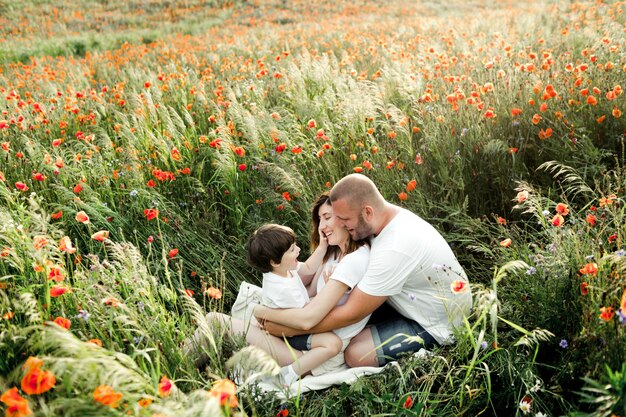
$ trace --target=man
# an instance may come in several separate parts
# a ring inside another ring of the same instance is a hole
[[[369,265],[364,277],[353,290],[345,304],[336,307],[316,326],[309,331],[314,334],[353,324],[373,312],[367,327],[352,339],[345,351],[345,361],[350,366],[381,366],[401,354],[452,342],[453,328],[460,325],[471,309],[472,300],[466,275],[444,238],[429,224],[412,212],[387,202],[370,179],[362,174],[351,174],[341,179],[331,190],[330,197],[336,220],[348,230],[354,240],[372,237]],[[266,328],[273,334],[294,333],[267,323]]]

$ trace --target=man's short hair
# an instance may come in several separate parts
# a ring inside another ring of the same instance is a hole
[[[264,273],[271,272],[273,269],[271,262],[280,263],[283,256],[296,241],[296,236],[292,229],[288,227],[276,224],[265,224],[256,230],[249,239],[246,246],[248,264],[256,268]]]
[[[351,205],[356,207],[361,208],[367,205],[377,208],[383,207],[385,201],[376,186],[371,179],[364,175],[360,174],[349,174],[337,182],[330,191],[330,198],[331,202],[343,199],[348,200]]]

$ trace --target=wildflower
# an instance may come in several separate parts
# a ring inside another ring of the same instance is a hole
[[[143,408],[148,407],[151,403],[152,405],[153,400],[149,398],[143,398],[139,400],[138,400],[137,404],[141,407]],[[153,415],[154,417],[154,414]]]
[[[111,233],[107,230],[102,230],[92,234],[91,238],[98,241],[102,242],[109,237],[109,233]]]
[[[122,394],[115,392],[111,386],[105,385],[99,385],[93,392],[93,397],[95,401],[109,407],[114,408],[118,407],[119,403],[122,398]]]
[[[62,218],[63,213],[60,209],[58,212],[51,214],[51,219],[56,220]]]
[[[611,195],[607,197],[600,198],[599,203],[600,207],[604,207],[607,206],[612,205],[617,198],[618,197],[614,194]]]
[[[70,326],[71,326],[71,322],[70,320],[63,317],[56,317],[53,322],[55,323],[59,326],[67,330],[69,330]]]
[[[158,217],[159,213],[158,209],[144,209],[144,216],[148,219],[146,220],[150,221]]]
[[[619,250],[614,252],[614,255],[621,257],[621,256],[625,256],[626,254],[626,250],[622,249]]]
[[[420,153],[417,153],[415,159],[415,164],[420,165],[423,163],[423,159]]]
[[[82,185],[79,183],[74,186],[73,191],[75,194],[79,194],[83,189]]]
[[[222,379],[215,382],[213,386],[209,392],[209,396],[218,399],[221,406],[231,407],[229,408],[237,407],[238,403],[238,399],[235,395],[236,391],[236,387],[234,383],[227,379]]]
[[[289,192],[287,191],[286,191],[282,193],[283,198],[287,201],[291,201],[291,197]]]
[[[75,317],[81,319],[86,322],[88,321],[90,317],[90,313],[89,313],[85,310],[81,309]]]
[[[558,203],[556,207],[556,212],[564,216],[568,214],[569,212],[569,210],[566,204],[562,203]]]
[[[508,248],[511,244],[513,239],[507,238],[505,239],[499,243],[501,247],[506,248]]]
[[[581,295],[585,296],[588,295],[589,290],[588,289],[588,285],[586,282],[582,282],[580,286]]]
[[[221,299],[222,297],[222,292],[217,288],[210,286],[205,292],[205,294],[210,297],[216,299]]]
[[[238,170],[243,172],[244,171],[247,169],[247,165],[244,163],[243,163],[238,166]]]
[[[168,257],[170,258],[174,258],[179,252],[180,251],[176,248],[172,248],[168,253]]]
[[[453,293],[458,294],[466,292],[468,289],[468,282],[463,280],[455,280],[450,284],[450,288]]]
[[[417,181],[416,180],[412,180],[407,184],[406,189],[407,192],[411,192],[415,189],[417,185]]]
[[[512,108],[511,111],[511,115],[514,117],[521,115],[522,111],[520,108]]]
[[[591,262],[586,264],[578,271],[583,275],[591,275],[595,277],[597,275],[598,269],[598,265],[595,263],[591,263]]]
[[[531,267],[528,268],[526,272],[527,275],[533,275],[537,272],[536,268],[531,266]]]
[[[524,396],[522,400],[520,401],[519,406],[520,412],[521,410],[523,414],[527,414],[531,412],[531,408],[532,400],[529,396]]]
[[[371,170],[373,167],[372,163],[370,161],[366,160],[361,164],[368,170]]]
[[[551,222],[554,226],[559,227],[561,227],[564,223],[564,219],[562,215],[558,214],[556,214],[551,220]]]
[[[528,199],[529,195],[528,191],[523,190],[523,191],[518,192],[516,198],[519,205]]]
[[[566,349],[568,347],[568,343],[566,339],[561,339],[560,343],[559,341],[559,346],[564,349]]]
[[[75,217],[76,221],[86,224],[90,223],[90,220],[88,216],[85,212],[81,210],[81,211],[78,212]]]
[[[298,154],[302,153],[303,150],[302,147],[298,146],[296,146],[292,148],[291,151],[293,154]]]
[[[53,388],[56,383],[56,379],[55,375],[48,371],[41,370],[42,361],[33,357],[29,357],[23,368],[27,371],[21,381],[21,388],[26,394],[33,395],[38,395],[46,392]]]
[[[502,217],[498,216],[497,221],[498,224],[502,225],[506,225],[507,223],[506,219]]]
[[[601,307],[600,310],[601,314],[600,312],[599,318],[605,321],[606,322],[610,321],[613,317],[615,313],[613,307]]]
[[[586,216],[586,221],[590,226],[594,226],[595,225],[597,221],[597,217],[591,213]]]
[[[317,124],[315,120],[314,119],[310,119],[307,123],[307,128],[312,129],[316,128],[317,126]]]
[[[91,339],[86,342],[87,344],[91,344],[100,347],[102,347],[102,341],[99,339]]]
[[[50,287],[50,297],[55,298],[60,296],[70,291],[67,287],[57,285]]]
[[[487,349],[488,345],[487,341],[482,341],[481,344],[481,349],[483,350]]]
[[[408,409],[412,408],[414,402],[411,396],[409,394],[406,399],[403,405],[403,408]]]
[[[48,244],[48,242],[46,238],[44,236],[38,235],[33,238],[33,248],[36,250],[42,249],[44,247]]]
[[[19,394],[15,386],[4,393],[0,397],[0,402],[3,402],[7,407],[5,413],[5,417],[24,417],[28,416],[32,414],[32,412],[29,408],[28,401]]]
[[[17,181],[15,184],[16,189],[21,190],[19,191],[25,192],[29,190],[29,188],[25,183]]]
[[[102,300],[102,302],[103,304],[108,305],[112,307],[117,307],[121,305],[121,302],[115,298],[113,297],[108,297]]]
[[[277,417],[287,417],[289,414],[289,412],[287,408],[283,408],[277,413]]]
[[[70,239],[68,236],[64,236],[64,237],[60,239],[58,247],[59,247],[59,250],[72,254],[76,252],[76,248],[73,247]]]
[[[398,195],[398,198],[401,200],[399,201],[404,201],[408,199],[408,194],[404,192],[400,192]]]
[[[51,267],[48,275],[48,279],[50,280],[54,280],[55,282],[59,282],[63,281],[65,277],[62,271],[59,267],[55,266]]]
[[[166,397],[170,395],[172,390],[173,386],[172,382],[164,375],[161,379],[158,385],[158,391],[160,396],[162,397]]]

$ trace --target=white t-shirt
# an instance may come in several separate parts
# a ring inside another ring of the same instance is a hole
[[[398,207],[399,212],[372,241],[369,265],[366,274],[358,284],[358,288],[367,294],[375,296],[388,296],[387,302],[401,314],[417,322],[442,345],[451,342],[453,327],[461,326],[464,315],[469,315],[472,304],[471,292],[469,288],[464,293],[453,293],[449,285],[455,280],[467,280],[466,275],[446,241],[431,225],[412,212]]]
[[[339,261],[332,259],[327,260],[323,266],[321,275],[318,279],[317,284],[317,295],[326,284],[329,278],[346,284],[349,288],[336,305],[341,305],[345,303],[349,294],[364,276],[367,270],[370,253],[370,249],[367,245],[363,245],[355,251],[345,256]],[[356,335],[365,327],[370,316],[369,315],[360,321],[351,325],[341,328],[333,330],[342,340],[348,340]]]
[[[306,289],[296,270],[290,271],[291,277],[283,277],[271,272],[263,273],[262,292],[262,303],[268,307],[275,308],[301,308],[310,301],[309,297]]]

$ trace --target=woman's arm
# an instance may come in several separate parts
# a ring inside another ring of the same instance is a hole
[[[273,309],[263,306],[256,306],[253,313],[258,320],[265,320],[273,322],[297,329],[304,330],[308,330],[320,322],[333,308],[349,287],[342,282],[330,279],[327,284],[323,287],[320,293],[305,306],[299,309]]]

